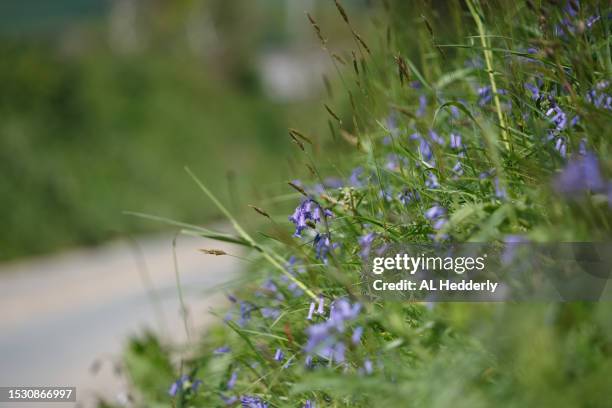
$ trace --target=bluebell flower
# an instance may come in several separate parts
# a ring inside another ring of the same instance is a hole
[[[344,361],[345,345],[339,338],[339,334],[344,332],[346,322],[353,320],[357,317],[361,309],[361,304],[357,303],[351,305],[348,300],[341,298],[332,303],[328,320],[324,322],[313,325],[307,328],[308,339],[305,348],[306,353],[310,354],[316,353],[325,358],[335,361],[340,362]]]
[[[372,232],[369,233],[364,235],[359,238],[358,241],[361,248],[360,254],[362,259],[367,259],[369,255],[371,248],[371,246],[377,235],[376,233]]]
[[[351,338],[352,343],[356,345],[360,342],[362,334],[363,334],[363,327],[361,326],[357,326],[354,330],[352,335]]]
[[[435,189],[440,187],[436,174],[432,172],[428,172],[426,181],[425,182],[426,187],[430,188],[431,189]]]
[[[265,307],[260,310],[263,317],[267,319],[274,319],[278,318],[279,315],[280,317],[280,312],[281,311],[276,308],[269,307]]]
[[[304,405],[303,408],[316,408],[315,405],[316,404],[310,401],[312,400],[307,400]]]
[[[455,133],[451,133],[450,136],[450,147],[454,149],[460,149],[462,146],[462,140],[461,135]]]
[[[275,353],[274,360],[279,362],[283,360],[284,359],[284,355],[283,351],[279,348],[277,348]]]
[[[255,396],[251,396],[245,395],[246,396],[241,396],[240,400],[242,405],[242,408],[268,408],[268,404],[266,402]]]
[[[567,143],[566,143],[564,138],[562,137],[558,137],[555,143],[555,148],[559,153],[562,157],[566,158],[567,147]]]
[[[444,146],[446,142],[445,142],[444,138],[443,138],[439,135],[433,130],[430,130],[429,133],[430,139],[434,142],[442,146]]]
[[[418,192],[414,190],[408,189],[403,189],[398,195],[398,199],[402,204],[406,205],[406,206],[410,204],[411,202],[420,200],[420,196]]]
[[[452,170],[456,175],[456,176],[460,176],[464,173],[462,165],[459,159],[453,167]]]
[[[238,371],[234,370],[231,375],[226,385],[227,390],[230,390],[234,388],[237,380],[237,372]]]
[[[322,221],[322,217],[331,217],[332,213],[328,210],[323,208],[312,198],[305,198],[295,210],[293,214],[289,218],[290,221],[295,224],[296,228],[294,235],[296,237],[301,237],[301,232],[308,227],[308,223],[309,221],[316,225],[318,223]]]
[[[367,375],[368,375],[372,374],[373,370],[373,366],[371,361],[368,359],[367,358],[364,362],[364,370]]]
[[[224,403],[229,406],[230,405],[234,405],[238,400],[239,399],[235,396],[226,397],[225,395],[221,394],[220,395],[220,396]]]
[[[567,116],[565,112],[558,106],[554,106],[546,112],[546,116],[550,117],[552,122],[555,124],[555,130],[559,132],[565,129],[567,125]]]
[[[525,88],[531,92],[531,98],[535,101],[537,101],[541,96],[539,87],[533,84],[529,83],[525,83],[524,86]]]
[[[416,112],[416,116],[418,117],[422,117],[425,113],[427,105],[427,99],[425,95],[421,94],[419,97],[419,107]]]
[[[315,251],[315,257],[320,260],[326,264],[329,253],[339,245],[331,242],[330,235],[329,233],[317,233],[314,239],[313,244]]]
[[[178,393],[183,390],[188,389],[192,391],[192,392],[196,392],[201,385],[203,381],[199,380],[192,381],[191,377],[187,375],[183,375],[178,379],[172,383],[168,391],[168,394],[173,397]]]
[[[231,350],[229,346],[223,346],[218,348],[213,351],[213,354],[217,355],[229,353]]]
[[[322,315],[326,312],[324,312],[325,298],[321,295],[319,295],[319,298],[318,305],[316,313],[320,315]]]
[[[309,311],[307,316],[307,320],[312,320],[313,315],[315,308],[315,303],[313,302],[311,302],[309,307]]]
[[[496,177],[494,180],[495,194],[496,197],[500,199],[504,199],[507,197],[507,193],[505,187],[502,187],[500,184],[499,178]]]
[[[349,180],[350,185],[354,187],[363,187],[365,183],[361,180],[362,174],[363,176],[364,171],[363,167],[359,166],[354,169],[351,173]]]
[[[430,208],[425,212],[425,217],[430,220],[433,220],[445,215],[446,215],[446,210],[442,207],[440,205],[436,204]]]
[[[569,161],[564,169],[556,178],[554,182],[554,186],[557,192],[568,197],[574,198],[588,191],[597,192],[604,192],[607,186],[600,172],[598,158],[591,152],[587,152],[582,156],[574,157]]]
[[[478,88],[477,92],[478,96],[478,105],[482,107],[483,106],[491,102],[493,94],[492,95],[492,90],[491,86],[486,86]]]
[[[420,138],[419,147],[419,151],[424,161],[428,161],[432,159],[433,155],[433,153],[430,145],[424,138]]]

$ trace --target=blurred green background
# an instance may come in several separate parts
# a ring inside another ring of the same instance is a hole
[[[186,164],[236,210],[259,195],[277,191],[290,176],[287,154],[293,147],[285,129],[294,126],[317,137],[326,130],[325,115],[320,99],[323,88],[321,78],[329,63],[303,13],[307,9],[323,20],[336,13],[332,2],[265,0],[203,1],[89,0],[5,0],[0,3],[0,204],[3,223],[0,229],[0,260],[45,253],[70,246],[97,243],[123,234],[143,232],[163,227],[122,213],[126,209],[194,222],[210,221],[216,215],[183,170]],[[341,31],[330,36],[341,43],[348,33]],[[366,10],[367,2],[355,2],[350,7]]]

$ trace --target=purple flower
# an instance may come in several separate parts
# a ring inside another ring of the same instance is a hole
[[[362,334],[363,334],[363,327],[361,326],[357,326],[354,330],[352,335],[351,338],[352,343],[356,345],[360,342]]]
[[[268,404],[259,398],[258,397],[245,395],[246,396],[241,396],[240,400],[243,408],[268,408]]]
[[[371,232],[367,234],[362,236],[358,239],[359,244],[361,248],[360,254],[362,259],[367,259],[369,255],[371,248],[371,246],[373,242],[377,235],[376,233]]]
[[[280,315],[280,311],[277,308],[265,307],[261,309],[261,313],[264,318],[269,319],[276,319]]]
[[[307,400],[304,405],[303,408],[315,408],[315,404],[309,400]]]
[[[479,87],[477,91],[479,99],[478,100],[478,105],[482,107],[483,106],[491,102],[492,98],[492,90],[490,86],[487,86],[483,87]]]
[[[279,362],[283,360],[284,359],[284,355],[283,351],[279,348],[277,348],[275,353],[274,360]]]
[[[534,101],[538,100],[541,96],[540,92],[539,87],[533,84],[529,83],[525,83],[524,86],[525,88],[531,92],[531,96]]]
[[[316,313],[320,315],[324,314],[324,297],[321,295],[319,295],[319,299],[318,306]]]
[[[238,400],[239,399],[235,396],[227,397],[222,394],[220,396],[223,401],[224,401],[225,405],[231,405],[235,404]]]
[[[550,117],[552,122],[555,124],[555,130],[559,132],[565,129],[567,124],[567,116],[565,112],[558,106],[554,106],[546,112],[546,116]]]
[[[350,185],[354,187],[363,187],[364,183],[362,182],[361,177],[363,175],[364,171],[363,167],[359,166],[354,169],[351,173],[349,180]]]
[[[218,348],[213,351],[213,354],[218,355],[222,354],[229,353],[231,350],[229,346],[223,346]]]
[[[567,143],[566,143],[564,138],[562,137],[558,137],[555,143],[555,148],[559,153],[562,157],[566,158],[567,147]]]
[[[440,187],[437,176],[432,172],[428,172],[427,178],[425,182],[426,187],[430,188],[431,189],[435,189]]]
[[[315,308],[315,303],[313,302],[310,303],[309,311],[307,316],[307,320],[312,320],[312,318]]]
[[[419,97],[419,107],[416,112],[416,116],[418,117],[422,117],[425,113],[427,105],[427,99],[425,95],[421,94]]]
[[[373,366],[371,361],[368,359],[367,358],[364,362],[364,370],[367,375],[368,375],[372,374],[373,370]]]
[[[505,187],[501,186],[500,183],[499,178],[496,177],[494,180],[495,194],[496,197],[500,199],[504,199],[507,197],[507,193]]]
[[[433,130],[430,130],[429,133],[430,139],[434,142],[442,146],[446,145],[445,144],[445,140]]]
[[[436,204],[425,212],[425,217],[430,220],[433,220],[443,216],[446,214],[446,210],[442,207]]]
[[[230,390],[234,388],[237,380],[237,371],[233,371],[228,381],[226,386],[227,390]]]
[[[461,135],[455,133],[451,133],[450,136],[450,147],[454,149],[460,149],[462,146],[462,140]]]
[[[330,310],[330,317],[324,322],[313,325],[307,328],[308,339],[305,348],[306,353],[310,354],[316,352],[321,356],[330,360],[340,362],[344,361],[345,345],[339,338],[339,335],[344,332],[346,322],[353,320],[358,316],[362,305],[358,303],[351,305],[348,300],[341,298],[332,303]]]
[[[433,155],[433,153],[429,143],[424,139],[420,137],[419,150],[419,151],[424,161],[428,161],[432,159]]]
[[[310,221],[314,224],[321,222],[321,217],[329,217],[333,215],[329,210],[325,210],[314,200],[310,198],[305,198],[295,210],[292,216],[288,217],[290,221],[295,224],[296,228],[294,235],[296,237],[301,237],[301,233],[308,225],[308,221]]]
[[[322,234],[318,233],[317,234],[314,239],[313,244],[316,254],[316,259],[323,261],[323,263],[327,264],[327,259],[330,252],[338,246],[338,244],[332,244],[329,233]]]
[[[572,158],[560,174],[556,178],[554,182],[554,186],[557,192],[568,197],[575,197],[580,194],[590,191],[597,192],[602,192],[606,189],[606,185],[600,172],[598,158],[591,152],[586,152],[585,155]]]
[[[183,375],[173,383],[171,385],[168,391],[168,394],[173,397],[178,393],[188,387],[187,389],[191,389],[191,391],[195,392],[203,382],[200,380],[196,380],[192,383],[191,377],[187,375]]]
[[[421,198],[418,192],[413,190],[405,189],[403,191],[398,194],[398,199],[401,203],[405,205],[409,205],[412,201],[417,201]]]
[[[460,161],[457,161],[455,165],[453,166],[452,170],[457,176],[461,176],[464,173],[462,165]]]

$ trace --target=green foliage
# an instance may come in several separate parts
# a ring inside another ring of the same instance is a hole
[[[449,407],[606,407],[610,402],[609,379],[612,374],[612,328],[608,303],[481,304],[372,302],[360,293],[363,251],[394,243],[469,242],[500,242],[513,235],[536,242],[609,240],[611,220],[610,103],[595,101],[592,92],[610,94],[609,9],[590,4],[565,8],[524,2],[478,2],[434,8],[397,1],[373,16],[379,30],[366,37],[338,2],[339,22],[354,34],[353,49],[338,60],[352,61],[340,74],[335,98],[325,102],[336,138],[328,144],[343,154],[319,154],[320,146],[304,146],[302,160],[310,169],[296,194],[276,198],[278,202],[290,200],[299,205],[294,216],[298,237],[290,237],[282,215],[269,217],[273,221],[256,244],[230,215],[244,246],[256,248],[247,280],[233,291],[233,304],[221,325],[176,372],[206,381],[199,390],[167,398],[168,405],[188,400],[188,406],[222,406],[224,398],[253,396],[273,407],[315,406],[320,407]],[[288,272],[320,298],[323,313],[318,313],[319,305],[270,264],[270,258],[285,264]],[[591,171],[566,179],[583,160],[591,160]],[[284,208],[267,201],[261,205],[270,215]],[[220,356],[212,351],[223,345],[231,351]],[[203,188],[211,200],[220,205],[209,189]],[[233,372],[238,373],[235,384],[227,383]]]

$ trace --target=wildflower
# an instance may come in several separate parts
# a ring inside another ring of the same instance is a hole
[[[181,391],[186,390],[190,390],[195,393],[202,383],[200,379],[192,382],[191,377],[187,375],[183,375],[178,379],[172,383],[168,391],[168,394],[173,397]]]
[[[496,177],[494,180],[495,194],[497,198],[503,199],[507,197],[507,193],[505,187],[501,186],[500,183],[499,178]]]
[[[460,149],[462,146],[462,140],[461,135],[455,133],[451,133],[450,136],[450,147],[454,149]]]
[[[565,158],[566,157],[567,145],[564,138],[562,137],[558,137],[555,144],[555,149],[558,151],[561,156]]]
[[[251,313],[255,308],[253,305],[248,302],[241,301],[240,304],[240,319],[238,323],[240,326],[244,326],[250,319],[251,317]]]
[[[224,401],[225,405],[234,405],[238,400],[239,399],[235,396],[227,397],[222,394],[220,396],[223,401]]]
[[[275,353],[274,360],[279,362],[283,360],[284,358],[284,354],[280,348],[277,348]]]
[[[244,395],[246,396],[241,396],[240,400],[243,408],[268,408],[268,404],[259,398],[254,396],[250,396]]]
[[[381,189],[378,194],[379,197],[387,202],[391,202],[393,199],[392,193],[390,188],[385,188],[387,189]]]
[[[361,248],[360,254],[362,259],[367,259],[369,255],[371,248],[371,246],[373,242],[377,235],[376,233],[371,232],[369,233],[364,235],[360,237],[358,241]]]
[[[368,359],[367,358],[364,362],[364,370],[367,375],[370,375],[373,371],[373,367],[372,362]]]
[[[237,380],[237,371],[234,370],[231,375],[226,385],[227,390],[230,390],[234,388]]]
[[[348,300],[342,298],[337,300],[332,304],[328,320],[324,322],[310,326],[307,330],[308,338],[305,350],[309,354],[315,352],[327,359],[340,362],[344,361],[345,345],[338,337],[339,334],[344,332],[346,322],[355,319],[358,315],[361,309],[361,304],[357,303],[351,305]]]
[[[433,153],[429,143],[424,139],[420,137],[419,150],[419,151],[424,161],[428,161],[432,159],[433,155]]]
[[[295,210],[292,216],[288,219],[295,224],[296,228],[294,235],[296,237],[301,237],[301,233],[308,225],[308,221],[311,221],[315,225],[321,221],[321,216],[326,217],[332,216],[332,212],[326,209],[324,211],[319,204],[314,200],[310,198],[305,198]]]
[[[425,95],[421,94],[419,97],[419,107],[416,112],[416,116],[418,117],[422,117],[425,113],[426,108],[427,104],[427,99]]]
[[[433,130],[430,130],[429,133],[430,139],[434,142],[442,146],[446,145],[445,144],[445,140]]]
[[[359,166],[354,169],[351,173],[349,180],[350,185],[354,187],[362,187],[364,184],[361,179],[362,174],[363,175],[364,171],[363,167]]]
[[[397,154],[392,153],[388,155],[387,156],[387,161],[385,165],[385,168],[391,171],[396,171],[400,169],[401,165],[407,166],[408,163],[406,158],[398,156]]]
[[[455,165],[453,166],[452,170],[457,176],[461,176],[464,173],[462,165],[460,161],[457,161]]]
[[[531,92],[531,96],[534,101],[537,101],[541,96],[540,92],[539,87],[533,84],[529,83],[525,83],[524,86],[525,88]]]
[[[361,326],[357,326],[354,330],[352,335],[351,338],[352,343],[356,345],[357,344],[359,344],[361,337],[363,333],[363,327]]]
[[[426,187],[427,187],[431,189],[435,189],[440,187],[437,176],[432,172],[429,172],[427,176],[427,180],[425,182]]]
[[[310,401],[312,400],[307,400],[304,405],[303,408],[315,408],[315,404],[312,402]]]
[[[571,159],[561,173],[557,177],[554,182],[554,186],[557,192],[568,197],[574,197],[579,194],[589,191],[598,192],[603,192],[606,188],[606,186],[599,169],[599,163],[597,157],[591,152],[586,152],[583,156],[575,157]]]
[[[416,200],[418,201],[420,198],[420,196],[418,192],[413,190],[405,189],[403,191],[398,194],[398,199],[402,204],[407,205]]]
[[[325,233],[323,234],[317,233],[313,242],[313,245],[315,249],[316,255],[316,259],[323,261],[326,265],[328,255],[333,249],[337,247],[337,244],[332,244],[329,233]]]
[[[446,210],[442,207],[436,204],[425,212],[425,217],[430,220],[433,220],[440,217],[445,215],[446,214]]]
[[[317,311],[316,313],[320,315],[324,314],[324,297],[321,295],[319,295],[319,299]]]
[[[218,348],[213,351],[213,354],[218,355],[222,354],[229,353],[231,350],[229,346],[223,346]]]
[[[546,116],[551,117],[551,121],[555,124],[555,130],[559,131],[559,132],[565,129],[567,124],[567,116],[565,112],[558,106],[554,106],[546,112]]]
[[[310,303],[309,311],[307,316],[307,320],[312,320],[313,313],[315,309],[315,303],[313,302]]]
[[[277,308],[265,307],[260,310],[263,317],[267,319],[274,319],[278,318],[279,315],[280,317],[280,312]]]
[[[491,102],[492,98],[492,91],[490,86],[487,86],[483,87],[479,87],[477,91],[479,99],[478,100],[478,105],[482,107],[483,106]]]

